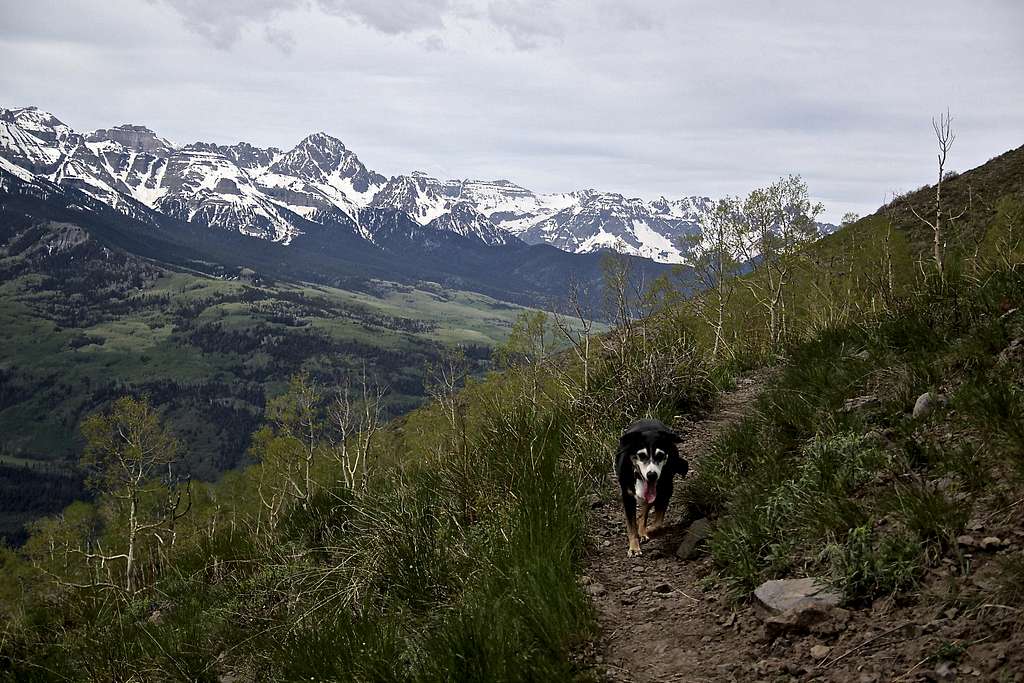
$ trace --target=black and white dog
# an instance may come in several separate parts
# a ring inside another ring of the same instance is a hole
[[[655,529],[661,524],[673,491],[673,479],[675,475],[685,476],[688,470],[688,463],[680,457],[677,447],[682,438],[658,420],[644,419],[631,424],[621,436],[616,454],[616,470],[621,490],[628,540],[628,556],[633,557],[642,554],[640,543],[648,540],[648,531]],[[650,527],[647,523],[648,512],[652,506],[654,510]]]

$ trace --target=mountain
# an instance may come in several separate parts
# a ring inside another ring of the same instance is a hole
[[[712,200],[702,197],[646,201],[614,193],[585,190],[561,194],[539,194],[506,180],[439,180],[419,171],[388,178],[366,167],[342,141],[321,131],[308,136],[288,151],[257,147],[245,142],[229,145],[200,142],[178,146],[144,126],[126,124],[82,134],[71,129],[52,114],[33,107],[0,110],[0,158],[38,177],[80,190],[135,219],[153,223],[153,212],[208,228],[231,231],[288,245],[304,232],[306,222],[335,226],[371,243],[397,237],[393,228],[380,237],[373,230],[382,223],[379,210],[400,211],[425,230],[450,233],[491,245],[548,244],[575,254],[610,249],[664,263],[684,263],[687,257],[680,238],[698,231]]]

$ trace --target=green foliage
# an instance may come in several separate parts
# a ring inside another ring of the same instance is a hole
[[[478,375],[490,367],[490,350],[503,343],[518,315],[527,309],[480,295],[425,283],[415,286],[379,281],[348,283],[346,288],[211,277],[163,268],[123,255],[26,264],[0,247],[0,350],[0,464],[23,463],[25,472],[6,472],[39,494],[30,499],[15,490],[3,497],[0,535],[16,537],[26,516],[55,513],[83,488],[73,469],[81,454],[80,420],[124,395],[147,397],[184,446],[193,475],[210,480],[246,461],[250,435],[260,426],[266,402],[284,391],[291,376],[305,371],[322,384],[333,387],[356,381],[365,373],[373,384],[390,388],[381,408],[387,418],[405,413],[427,400],[423,369],[455,344],[464,346],[471,372]]]
[[[917,538],[906,532],[884,533],[875,530],[872,525],[866,524],[851,529],[844,542],[831,542],[824,546],[823,554],[831,575],[849,601],[868,599],[878,595],[886,595],[909,589],[916,585],[924,566],[921,546]]]
[[[126,487],[137,486],[147,482],[176,460],[179,446],[176,440],[162,425],[159,417],[147,401],[124,397],[114,402],[109,411],[92,414],[82,422],[82,432],[86,443],[81,463],[89,473],[87,482],[96,492],[119,493]]]
[[[1021,330],[1014,313],[1006,314],[1006,301],[1022,301],[1024,282],[1015,271],[996,271],[979,281],[962,275],[950,264],[945,279],[925,281],[921,291],[874,319],[822,329],[809,340],[790,346],[785,367],[760,398],[755,413],[722,435],[685,491],[694,513],[720,516],[709,544],[723,579],[742,596],[766,578],[805,572],[829,575],[853,602],[915,587],[925,568],[956,552],[956,536],[962,533],[977,494],[1005,464],[1018,465],[1023,377],[1014,361],[995,358]],[[952,411],[940,406],[922,420],[911,420],[910,409],[921,392],[953,389]],[[938,438],[937,428],[956,432],[960,439]],[[846,407],[847,400],[867,395],[862,407]]]

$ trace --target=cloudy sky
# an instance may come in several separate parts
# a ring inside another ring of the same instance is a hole
[[[806,2],[709,2],[657,0],[0,0],[0,106],[38,105],[80,131],[122,123],[144,123],[174,141],[250,142],[287,148],[312,131],[323,130],[342,139],[368,166],[388,175],[419,169],[442,177],[507,178],[544,193],[590,187],[646,197],[742,193],[786,173],[801,173],[834,220],[848,210],[869,213],[893,190],[908,190],[933,180],[934,162],[930,117],[949,107],[958,136],[948,166],[964,171],[1024,141],[1024,4],[1015,0]]]

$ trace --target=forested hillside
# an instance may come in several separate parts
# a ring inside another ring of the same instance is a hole
[[[0,404],[3,519],[0,534],[17,541],[24,521],[56,511],[84,493],[76,466],[83,445],[78,430],[82,417],[125,394],[145,398],[160,411],[189,453],[182,466],[195,477],[210,481],[244,460],[251,434],[260,423],[267,398],[282,392],[290,377],[301,370],[334,387],[366,381],[387,390],[381,408],[386,416],[400,415],[424,401],[427,370],[458,344],[475,373],[486,367],[493,347],[505,339],[522,307],[428,283],[414,285],[372,280],[346,283],[346,290],[325,285],[276,281],[249,268],[221,268],[218,276],[163,264],[105,245],[77,224],[26,219],[7,220],[0,232]]]

